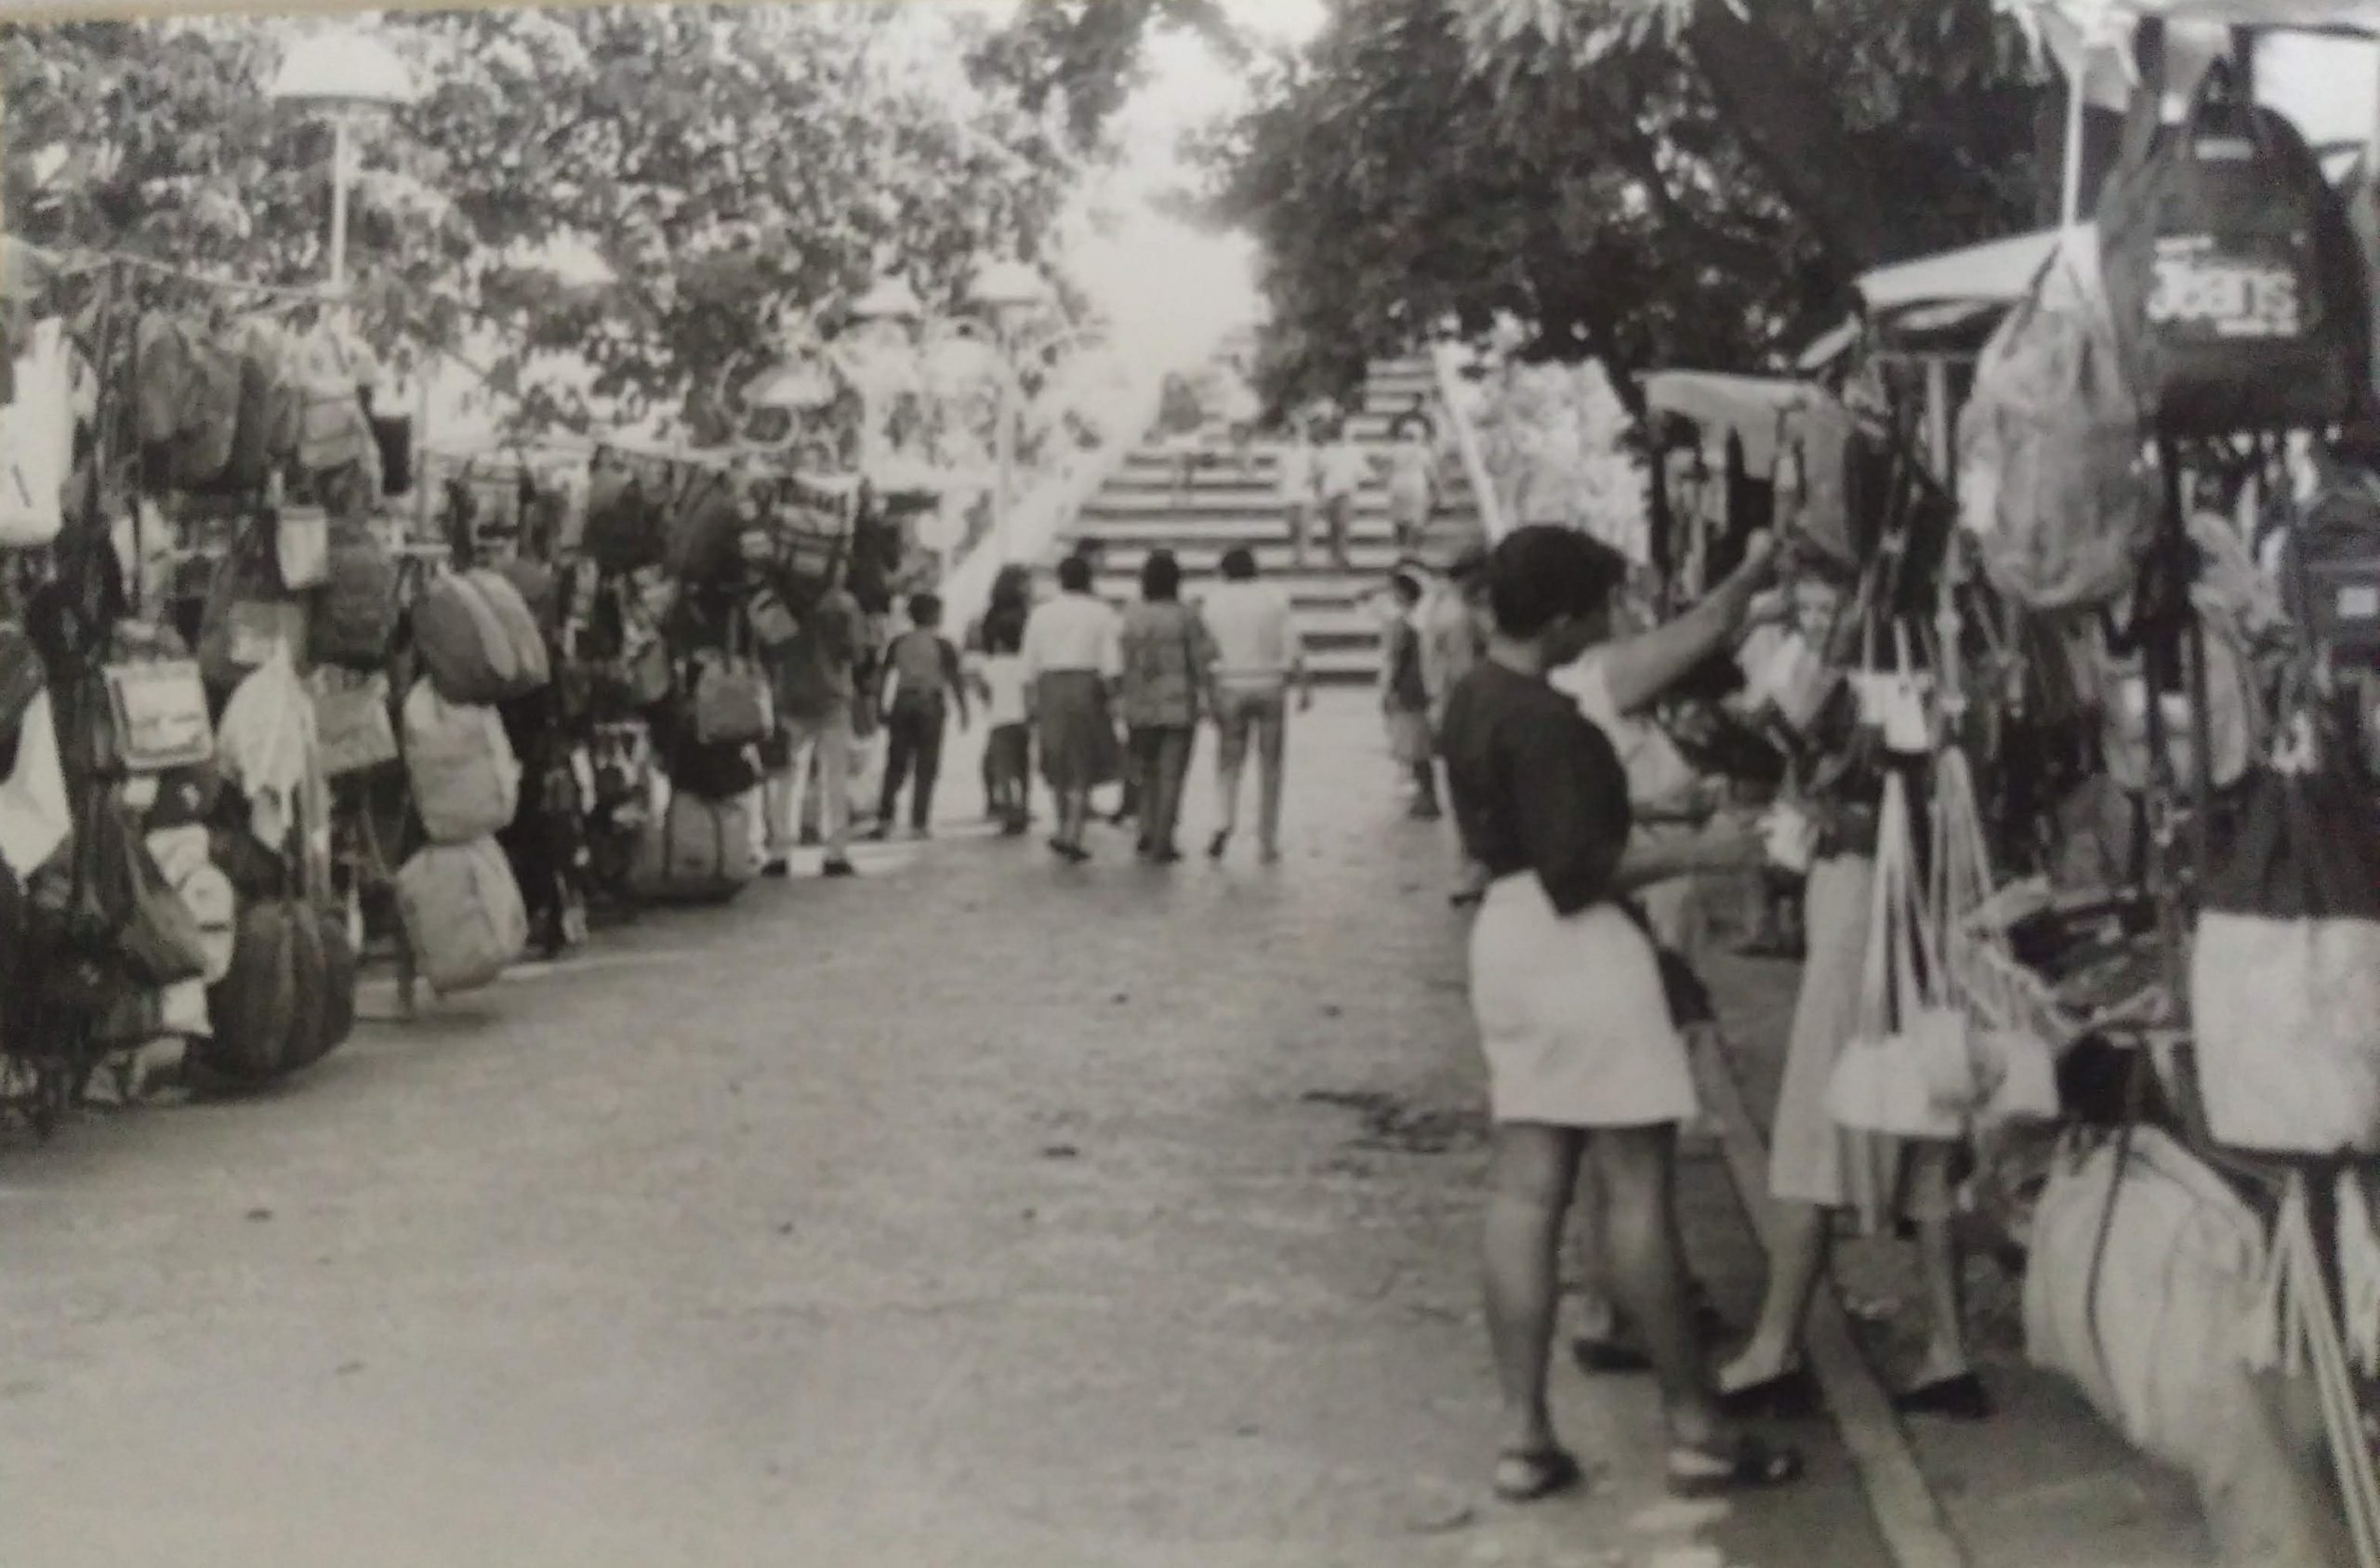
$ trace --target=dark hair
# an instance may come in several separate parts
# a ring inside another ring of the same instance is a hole
[[[1088,592],[1091,586],[1092,575],[1091,561],[1084,556],[1079,553],[1066,557],[1059,563],[1057,573],[1061,589],[1072,592]]]
[[[939,597],[930,592],[921,592],[913,596],[909,602],[909,613],[912,624],[922,628],[938,625],[944,606]]]
[[[1626,576],[1626,560],[1619,553],[1579,531],[1556,525],[1536,524],[1516,529],[1496,546],[1488,564],[1488,595],[1498,626],[1509,637],[1523,639],[1538,637],[1563,615],[1588,616],[1604,611]]]
[[[1170,549],[1158,548],[1150,552],[1144,560],[1141,574],[1141,585],[1144,600],[1153,602],[1178,600],[1182,576],[1178,560]]]
[[[1489,559],[1489,553],[1485,547],[1474,546],[1464,548],[1449,564],[1446,573],[1449,580],[1459,585],[1468,586],[1484,576]]]
[[[1398,600],[1408,606],[1419,602],[1422,596],[1422,589],[1419,579],[1408,571],[1399,570],[1392,574],[1392,587]]]
[[[1104,552],[1105,547],[1103,540],[1093,535],[1081,535],[1077,538],[1070,553],[1072,558],[1088,560]]]
[[[1223,553],[1219,565],[1223,579],[1236,582],[1252,580],[1257,574],[1257,564],[1252,552],[1245,547],[1235,547]]]

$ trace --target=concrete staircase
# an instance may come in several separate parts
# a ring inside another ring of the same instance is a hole
[[[1178,459],[1162,443],[1151,442],[1130,455],[1059,539],[1061,552],[1086,534],[1104,543],[1104,573],[1098,591],[1119,605],[1138,599],[1138,574],[1150,550],[1172,549],[1184,569],[1184,599],[1195,599],[1218,574],[1221,555],[1236,546],[1254,550],[1262,576],[1285,586],[1297,608],[1308,669],[1317,683],[1361,684],[1380,679],[1382,639],[1368,600],[1382,589],[1396,555],[1384,485],[1375,478],[1359,495],[1349,536],[1354,571],[1342,573],[1329,561],[1317,531],[1306,568],[1296,570],[1277,496],[1277,443],[1261,440],[1250,449],[1249,468],[1243,474],[1223,436],[1216,433],[1194,476],[1183,507],[1173,497]],[[1426,358],[1376,362],[1350,417],[1350,432],[1359,443],[1385,452],[1390,425],[1417,402],[1435,402],[1435,381]],[[1442,463],[1441,507],[1418,546],[1420,554],[1443,560],[1481,538],[1481,525],[1468,482],[1450,449]],[[1443,441],[1448,435],[1444,417],[1433,412]]]

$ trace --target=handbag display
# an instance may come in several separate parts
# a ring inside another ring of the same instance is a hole
[[[2210,1131],[2223,1144],[2272,1153],[2325,1155],[2380,1153],[2380,817],[2349,759],[2303,714],[2288,725],[2283,744],[2250,776],[2238,830],[2208,870],[2189,966],[2189,991],[2200,1085]]]
[[[1857,1028],[1839,1050],[1828,1086],[1827,1109],[1837,1125],[1854,1130],[1915,1140],[1946,1140],[1960,1137],[1977,1095],[1965,1014],[1942,997],[1941,965],[1916,879],[1907,787],[1897,771],[1886,774],[1880,817],[1872,897]]]
[[[498,715],[489,707],[446,703],[430,680],[418,680],[405,699],[403,713],[403,752],[416,810],[431,843],[443,845],[465,844],[502,832],[518,815],[522,771]]]
[[[321,586],[328,580],[329,517],[324,507],[294,506],[280,507],[274,524],[276,557],[281,583],[285,591],[297,593]]]
[[[401,753],[390,706],[388,676],[323,668],[311,677],[321,768],[326,779],[364,771],[396,760]]]
[[[213,757],[214,732],[207,698],[198,664],[186,658],[143,663],[110,664],[100,671],[109,707],[114,764],[130,772],[153,773],[205,762]]]
[[[774,690],[762,667],[746,652],[738,652],[736,632],[740,615],[731,613],[724,650],[697,653],[694,662],[692,729],[696,744],[707,745],[753,744],[766,739],[775,727]]]
[[[218,564],[202,616],[198,657],[205,684],[219,692],[236,688],[246,677],[271,661],[276,649],[287,648],[293,665],[302,668],[308,658],[306,606],[284,592],[272,548],[259,529],[247,529]]]
[[[0,409],[0,549],[45,548],[56,539],[64,520],[63,493],[73,473],[73,415],[70,386],[73,353],[60,321],[39,323],[12,366],[13,394]]]

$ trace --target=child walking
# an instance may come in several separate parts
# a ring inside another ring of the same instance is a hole
[[[893,641],[884,661],[884,695],[880,706],[887,716],[888,753],[874,837],[880,840],[890,836],[902,786],[915,773],[911,793],[911,826],[917,837],[929,837],[932,805],[949,707],[955,703],[961,730],[970,723],[970,713],[958,649],[939,629],[943,605],[936,595],[921,592],[909,601],[911,627]]]
[[[1397,570],[1391,582],[1398,613],[1388,628],[1386,677],[1383,687],[1383,706],[1392,755],[1409,776],[1413,792],[1409,815],[1420,821],[1436,821],[1443,815],[1437,786],[1430,692],[1424,678],[1422,636],[1418,623],[1424,594],[1417,570],[1408,565]]]
[[[1002,837],[1022,837],[1030,825],[1030,731],[1022,652],[1025,614],[1021,607],[1017,613],[988,616],[984,628],[984,647],[979,687],[987,724],[985,771],[990,816],[998,823]]]

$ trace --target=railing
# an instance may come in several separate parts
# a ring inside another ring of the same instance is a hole
[[[1456,439],[1459,453],[1473,494],[1485,536],[1491,546],[1502,538],[1509,526],[1478,439],[1467,414],[1457,362],[1457,350],[1452,344],[1441,342],[1433,346],[1431,356],[1437,384],[1439,402]]]

